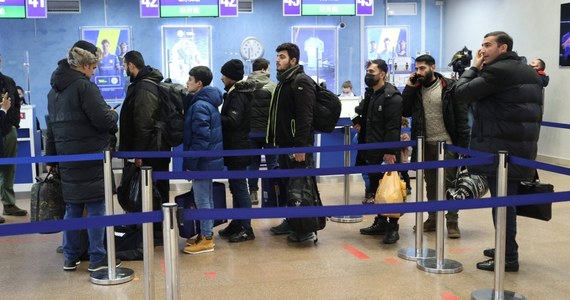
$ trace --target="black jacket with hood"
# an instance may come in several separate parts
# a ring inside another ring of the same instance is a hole
[[[241,149],[247,149],[251,147],[249,136],[250,131],[251,109],[251,102],[253,97],[253,93],[255,85],[251,82],[243,80],[237,82],[227,90],[223,96],[224,100],[221,113],[223,140],[223,146],[224,150]],[[249,165],[251,157],[247,156],[228,156],[224,158],[224,164],[232,169],[240,169]]]

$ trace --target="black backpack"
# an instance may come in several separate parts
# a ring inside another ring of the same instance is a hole
[[[340,116],[342,107],[341,102],[338,96],[329,90],[323,88],[315,82],[313,81],[316,91],[316,102],[313,111],[313,125],[315,130],[320,132],[329,133],[333,131],[337,123]]]
[[[144,79],[141,81],[151,83],[158,88],[157,94],[162,103],[160,120],[155,126],[157,133],[157,142],[160,148],[163,140],[171,147],[175,147],[181,144],[183,140],[184,121],[183,108],[183,100],[186,95],[186,91],[182,85],[162,82],[158,83],[148,79]],[[153,89],[148,90],[153,91]]]

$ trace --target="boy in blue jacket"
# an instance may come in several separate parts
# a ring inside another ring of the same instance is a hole
[[[211,70],[205,66],[198,66],[191,69],[189,73],[189,78],[186,84],[189,92],[188,105],[185,109],[185,118],[183,147],[184,151],[218,151],[223,150],[223,140],[220,114],[218,108],[223,102],[222,94],[220,90],[210,85],[213,77]],[[213,232],[214,220],[200,220],[201,231],[196,239],[187,239],[188,246],[183,249],[184,253],[193,254],[205,253],[214,251],[214,243]],[[197,209],[214,209],[212,179],[193,179],[194,196]],[[185,157],[183,161],[183,171],[208,171],[223,170],[224,166],[223,156],[217,157]]]

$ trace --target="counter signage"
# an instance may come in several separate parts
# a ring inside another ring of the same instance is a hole
[[[283,16],[301,16],[301,0],[283,0]]]
[[[167,0],[160,0],[160,17],[215,17],[219,16],[219,12],[220,8],[219,5],[218,0],[200,0],[189,2],[191,1]]]
[[[302,0],[301,11],[302,16],[351,16],[355,15],[356,11],[356,7],[355,0]]]
[[[356,15],[359,16],[373,16],[374,14],[374,0],[356,0]]]
[[[159,0],[140,0],[140,17],[143,18],[156,18],[160,17],[159,4]]]
[[[0,18],[22,18],[22,19],[26,17],[25,0],[2,0],[4,1],[0,1]]]
[[[220,0],[219,7],[220,17],[237,17],[238,15],[238,0]]]
[[[47,18],[47,9],[46,0],[27,0],[26,3],[27,18]]]

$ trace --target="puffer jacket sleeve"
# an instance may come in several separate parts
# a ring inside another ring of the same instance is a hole
[[[243,123],[246,116],[247,105],[249,105],[246,97],[242,97],[238,92],[232,90],[233,95],[229,93],[225,95],[224,103],[228,102],[228,107],[223,109],[227,111],[227,113],[222,115],[222,126],[229,128],[238,128]],[[228,99],[231,97],[231,100]]]
[[[191,130],[186,130],[185,132],[184,151],[205,151],[209,150],[209,145],[212,139],[210,126],[211,122],[211,113],[207,106],[207,103],[199,100],[193,105],[185,118],[185,128],[191,128]],[[198,168],[199,157],[188,157],[184,159],[184,166],[185,170],[196,171]]]
[[[96,128],[100,132],[108,132],[112,129],[115,128],[118,120],[118,113],[114,110],[105,102],[100,93],[97,86],[93,83],[90,83],[86,85],[84,90],[79,98],[82,102],[81,105],[83,111],[89,120],[92,126]]]
[[[497,93],[499,87],[490,83],[495,76],[492,71],[493,69],[489,70],[485,70],[479,74],[476,68],[472,67],[464,72],[463,74],[456,83],[455,92],[456,99],[462,102],[467,103],[475,102],[488,96],[489,95]]]
[[[402,93],[403,103],[403,107],[402,116],[407,117],[411,117],[414,105],[415,102],[418,101],[418,89],[415,87],[410,86],[406,85]]]
[[[299,80],[294,80],[292,86],[295,111],[295,124],[291,124],[294,138],[294,147],[303,147],[312,146],[312,140],[311,136],[313,133],[313,127],[312,123],[313,119],[313,110],[316,100],[316,89],[311,79],[303,75]]]

